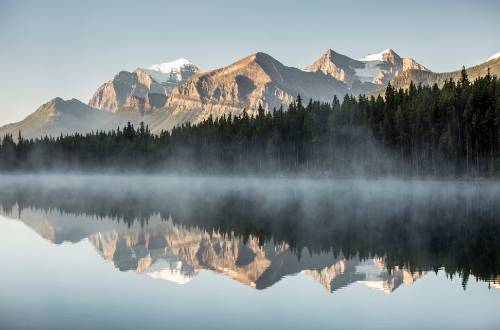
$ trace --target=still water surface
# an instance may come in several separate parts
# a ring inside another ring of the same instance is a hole
[[[0,329],[133,329],[142,328],[165,329],[277,329],[499,329],[500,324],[500,185],[495,182],[473,182],[382,180],[344,180],[199,178],[93,176],[0,176],[0,261]]]

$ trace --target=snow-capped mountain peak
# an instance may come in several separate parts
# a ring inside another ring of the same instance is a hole
[[[362,58],[356,60],[344,55],[335,52],[330,49],[312,64],[306,67],[304,71],[313,72],[321,72],[344,82],[351,88],[358,89],[360,84],[364,84],[363,91],[378,87],[371,85],[383,85],[398,75],[403,71],[408,70],[415,70],[430,71],[411,58],[402,58],[390,48],[377,53],[368,55]]]
[[[178,59],[170,62],[166,62],[152,65],[153,66],[148,67],[148,69],[160,72],[169,74],[173,71],[178,71],[183,67],[187,65],[192,65],[192,63],[188,60],[184,58],[180,58]]]
[[[496,59],[500,57],[500,52],[499,52],[495,54],[490,57],[489,57],[487,61],[490,61]]]
[[[364,62],[379,61],[383,61],[385,55],[390,53],[394,51],[393,50],[389,48],[387,49],[386,49],[381,52],[373,54],[369,54],[366,56],[357,60]]]

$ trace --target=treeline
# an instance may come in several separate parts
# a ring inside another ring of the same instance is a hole
[[[0,170],[100,170],[104,169],[157,171],[258,172],[312,172],[342,174],[393,175],[471,175],[492,176],[500,173],[500,81],[489,74],[470,83],[464,69],[460,81],[447,81],[442,88],[410,85],[408,90],[394,90],[389,83],[384,97],[345,96],[341,103],[336,97],[330,104],[310,100],[305,106],[300,96],[285,111],[281,108],[267,113],[260,106],[255,116],[250,116],[245,112],[240,116],[211,117],[197,124],[185,124],[172,130],[154,134],[143,124],[136,128],[131,125],[108,132],[98,132],[26,140],[19,132],[19,137],[5,136],[0,145]]]

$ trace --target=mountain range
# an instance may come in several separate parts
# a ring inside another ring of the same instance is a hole
[[[348,93],[356,96],[361,94],[382,95],[389,81],[397,88],[407,88],[410,83],[429,85],[436,83],[441,86],[446,79],[459,79],[461,70],[443,73],[434,73],[411,58],[401,58],[392,48],[358,59],[354,59],[329,49],[303,70],[285,65],[269,55],[261,52],[252,54],[225,67],[205,72],[186,59],[152,65],[147,68],[138,68],[131,72],[122,70],[110,80],[99,86],[87,104],[75,99],[67,100],[55,98],[42,105],[33,113],[21,121],[0,127],[0,136],[7,134],[17,135],[20,130],[24,137],[32,138],[48,135],[54,136],[78,132],[83,133],[99,130],[110,130],[130,122],[136,125],[143,121],[155,133],[189,122],[195,123],[212,116],[239,115],[246,111],[251,115],[255,113],[259,103],[267,112],[281,106],[285,108],[300,94],[302,98],[330,102],[335,96],[341,99]],[[486,62],[466,69],[471,80],[484,75],[490,70],[491,74],[500,75],[500,57],[497,53]]]

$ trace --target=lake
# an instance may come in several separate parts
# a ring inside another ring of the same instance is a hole
[[[447,180],[270,178],[79,175],[63,175],[20,175],[0,176],[0,258],[3,270],[0,274],[0,329],[7,329],[333,329],[500,329],[500,183],[495,181],[453,181]]]

